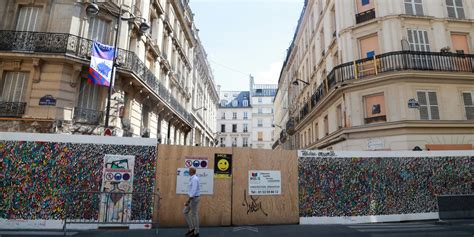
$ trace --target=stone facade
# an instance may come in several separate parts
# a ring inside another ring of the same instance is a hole
[[[212,70],[203,55],[204,50],[198,37],[191,9],[186,1],[146,0],[97,1],[100,10],[97,16],[87,15],[85,10],[91,1],[8,0],[0,10],[0,95],[0,131],[55,133],[104,134],[104,125],[108,88],[87,84],[87,79],[92,41],[113,45],[116,33],[120,34],[118,40],[117,74],[111,95],[109,127],[115,136],[151,137],[168,144],[193,144],[213,145],[215,133],[215,117],[218,99],[212,74],[200,72]],[[195,110],[201,104],[206,107],[207,115],[201,119]],[[142,34],[138,27],[143,20],[149,23],[150,30]],[[117,17],[121,8],[123,16],[134,19],[121,21],[116,32]],[[49,94],[56,102],[49,105],[40,104]],[[197,93],[203,93],[205,103],[199,102]],[[204,90],[198,91],[196,85],[203,85]],[[207,134],[196,139],[196,133]],[[210,142],[203,143],[203,139]]]

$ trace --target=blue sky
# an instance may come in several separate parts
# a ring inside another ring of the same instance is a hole
[[[199,35],[206,51],[213,71],[216,84],[221,85],[223,90],[248,90],[248,75],[252,74],[255,78],[256,83],[277,83],[282,64],[286,55],[286,51],[291,42],[303,4],[304,0],[191,0],[190,4],[195,16],[194,20],[199,30]]]

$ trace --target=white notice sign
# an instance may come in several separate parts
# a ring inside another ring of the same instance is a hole
[[[200,191],[201,195],[212,195],[213,193],[213,189],[214,173],[213,169],[196,169],[197,172],[196,172],[199,178],[200,184]],[[179,194],[187,194],[188,190],[188,186],[190,177],[189,172],[189,168],[178,168],[177,170],[177,174],[176,193]]]
[[[249,180],[248,178],[249,190],[249,195],[281,195],[281,171],[261,171],[251,170],[248,174]]]

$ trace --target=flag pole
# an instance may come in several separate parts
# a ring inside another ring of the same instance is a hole
[[[105,119],[105,129],[109,128],[109,123],[110,111],[111,101],[112,87],[114,86],[116,74],[116,59],[118,55],[118,38],[121,26],[122,5],[120,5],[120,8],[119,13],[117,17],[116,30],[114,42],[114,53],[112,69],[112,76],[109,85],[108,91],[108,95]]]

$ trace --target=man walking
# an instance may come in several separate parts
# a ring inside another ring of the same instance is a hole
[[[199,183],[199,179],[196,174],[196,170],[193,166],[189,170],[190,178],[188,190],[188,194],[189,198],[185,204],[183,212],[185,216],[185,219],[188,225],[188,231],[185,236],[199,237],[199,221],[198,208],[200,192]]]

